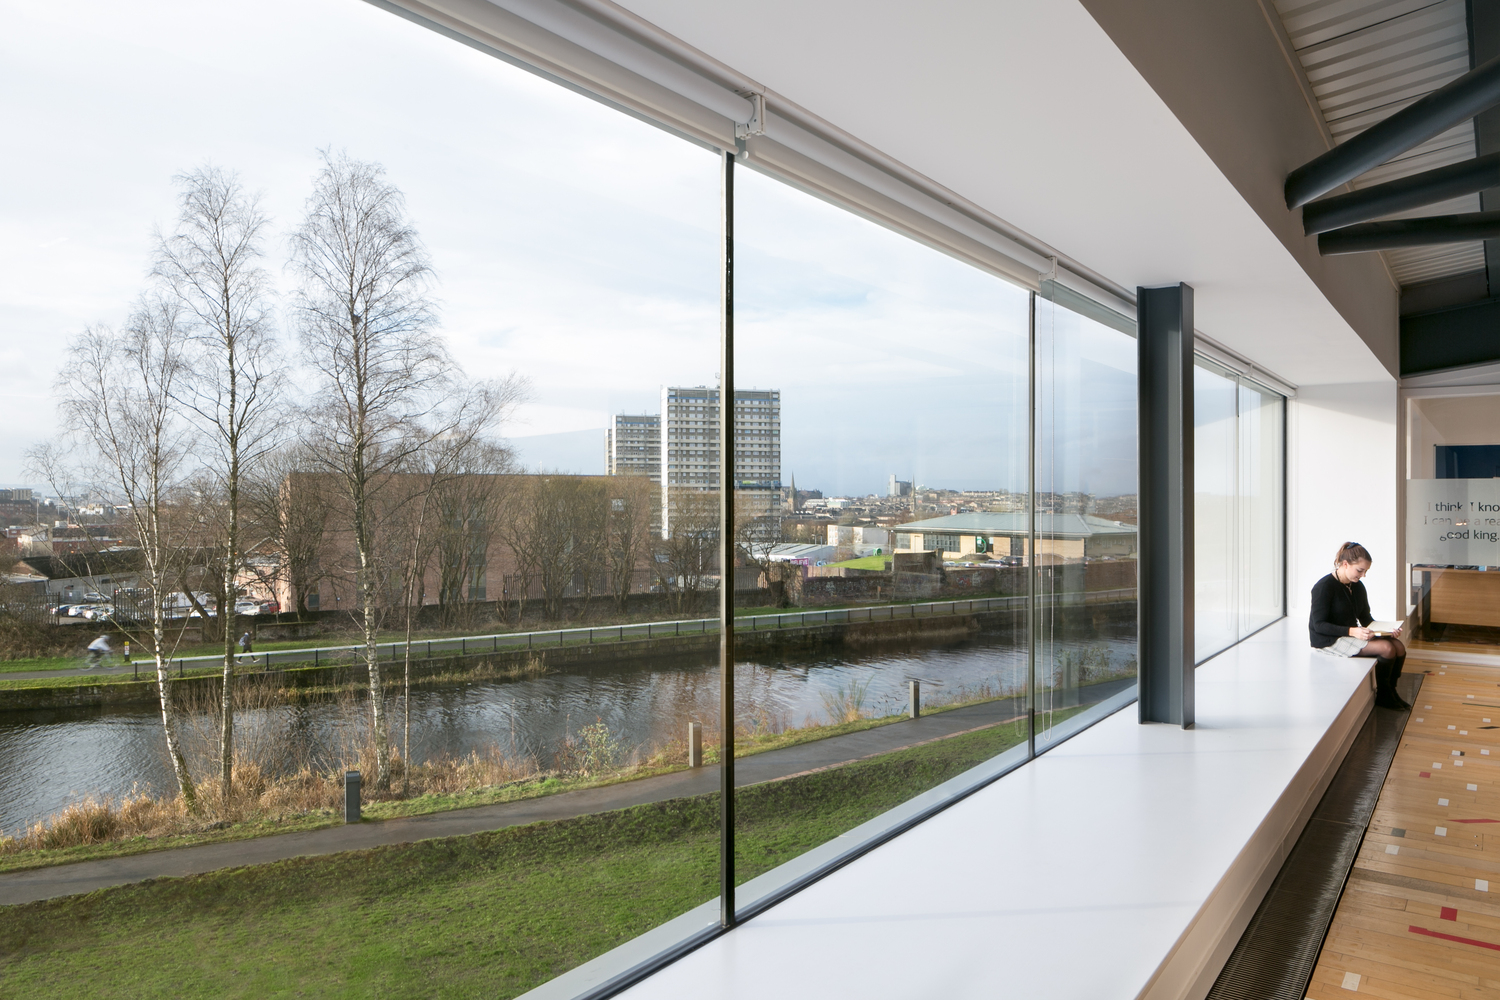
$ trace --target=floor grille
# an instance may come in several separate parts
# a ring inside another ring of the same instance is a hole
[[[1206,1000],[1303,1000],[1325,938],[1399,744],[1408,714],[1375,708],[1361,728],[1330,785],[1208,995]],[[1422,680],[1420,675],[1402,677],[1400,687],[1405,699],[1413,700]]]

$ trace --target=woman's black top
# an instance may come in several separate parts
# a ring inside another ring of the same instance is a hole
[[[1316,648],[1330,647],[1339,637],[1348,635],[1351,627],[1366,626],[1373,621],[1366,590],[1361,580],[1346,586],[1329,573],[1312,587],[1309,626],[1311,645]]]

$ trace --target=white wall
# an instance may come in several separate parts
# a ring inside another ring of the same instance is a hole
[[[1405,611],[1397,539],[1398,449],[1400,445],[1396,386],[1394,382],[1300,386],[1289,408],[1288,453],[1288,614],[1305,619],[1312,585],[1331,569],[1334,555],[1343,541],[1357,541],[1370,550],[1375,560],[1366,582],[1373,614],[1378,619],[1398,618]]]

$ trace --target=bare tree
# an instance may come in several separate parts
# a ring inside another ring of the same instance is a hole
[[[533,477],[517,477],[502,510],[497,527],[500,536],[511,554],[515,571],[509,581],[507,589],[513,593],[517,611],[516,623],[518,627],[523,623],[527,600],[539,572],[541,557],[541,540],[534,529],[535,513],[534,495],[535,487]]]
[[[573,475],[543,474],[528,478],[513,503],[510,539],[518,564],[532,571],[541,589],[545,617],[554,621],[563,617],[563,600],[585,576],[597,570],[608,497],[602,481]]]
[[[574,497],[571,515],[572,527],[572,544],[573,580],[583,599],[575,617],[581,621],[587,618],[594,593],[601,588],[606,572],[607,536],[612,505],[604,482],[596,479],[585,479],[579,481]]]
[[[451,582],[452,574],[467,582],[484,569],[497,501],[503,490],[499,473],[510,467],[510,451],[483,439],[480,434],[521,397],[522,383],[513,379],[500,386],[474,386],[460,418],[447,436],[431,442],[417,458],[423,472],[403,478],[409,498],[404,505],[405,549],[410,553],[402,572],[402,601],[405,619],[402,713],[403,792],[410,767],[410,705],[412,642],[415,616],[426,601],[426,579],[434,555],[438,556],[439,601],[462,586]],[[461,568],[453,571],[449,561],[457,561]]]
[[[290,609],[304,615],[308,610],[307,599],[329,570],[323,561],[323,551],[330,515],[329,498],[323,494],[324,477],[308,471],[313,461],[300,444],[290,444],[271,453],[258,463],[245,486],[248,518],[254,537],[246,547],[247,553],[263,548],[276,555],[274,561],[264,568],[249,564],[262,585],[275,591],[279,582],[289,598]]]
[[[653,499],[660,490],[645,477],[612,477],[610,481],[610,498],[605,535],[605,559],[608,568],[611,592],[617,612],[626,613],[636,570],[642,558],[650,552],[653,517]]]
[[[437,563],[437,597],[446,624],[468,624],[464,609],[471,607],[476,590],[484,584],[491,545],[500,530],[501,510],[515,491],[516,480],[511,476],[514,460],[510,450],[482,439],[460,447],[461,442],[447,443],[444,454],[434,459],[433,498],[437,520],[434,540]]]
[[[785,585],[790,564],[771,559],[774,548],[782,541],[782,514],[776,506],[768,504],[764,497],[739,491],[735,495],[735,532],[736,552],[739,560],[757,570],[758,577],[763,578],[776,606],[784,608],[787,604]]]
[[[318,381],[309,415],[308,451],[320,469],[334,475],[350,505],[372,706],[372,730],[377,760],[376,787],[387,788],[390,782],[390,742],[377,649],[378,541],[383,491],[422,448],[450,433],[461,416],[452,405],[459,373],[434,331],[437,316],[429,292],[433,276],[428,255],[406,217],[403,196],[384,176],[382,167],[326,152],[302,225],[293,235],[293,265],[301,281],[298,307],[304,354]]]
[[[241,490],[244,471],[268,449],[275,423],[270,419],[285,369],[268,323],[269,278],[263,264],[263,241],[268,222],[255,197],[247,194],[233,174],[208,166],[175,178],[180,188],[180,210],[176,228],[169,236],[156,235],[154,274],[171,290],[193,337],[186,377],[179,381],[180,398],[199,420],[213,449],[207,467],[223,500],[220,572],[219,628],[224,638],[220,722],[220,775],[226,797],[232,792],[235,641],[235,600],[244,563]]]
[[[151,647],[156,666],[163,731],[179,788],[189,812],[197,810],[196,791],[182,752],[173,717],[164,602],[173,585],[180,548],[171,537],[168,516],[173,493],[179,488],[190,449],[190,430],[176,415],[173,400],[183,373],[184,334],[175,302],[156,300],[142,306],[119,337],[100,327],[87,330],[71,348],[71,360],[60,373],[56,388],[65,424],[90,450],[104,485],[124,503],[151,589]]]
[[[27,475],[39,478],[46,482],[60,504],[63,497],[79,492],[76,482],[77,471],[73,467],[62,444],[56,441],[46,441],[29,447],[24,453],[24,470]]]
[[[670,594],[678,613],[696,609],[706,591],[707,579],[716,565],[716,550],[718,535],[718,494],[685,487],[669,488],[664,502],[670,505],[670,533],[659,541],[659,551],[655,566],[664,591]]]

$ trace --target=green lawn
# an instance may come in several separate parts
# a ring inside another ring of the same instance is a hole
[[[77,651],[64,655],[0,660],[0,674],[52,670],[77,669],[86,665],[85,646],[106,628],[67,626],[76,630]],[[437,639],[531,631],[592,627],[606,629],[621,625],[642,624],[646,622],[597,620],[583,624],[564,622],[542,625],[529,622],[524,630],[508,625],[492,624],[483,628],[425,630],[413,634],[414,656],[418,653],[423,642]],[[362,637],[351,632],[327,633],[304,639],[256,641],[254,648],[258,652],[362,645]],[[805,608],[760,606],[735,608],[735,617],[846,609],[869,606],[869,602],[847,602]],[[208,643],[181,643],[171,647],[171,658],[222,655],[222,642]],[[836,564],[861,569],[884,569],[890,558],[886,556],[871,556]],[[143,642],[133,643],[133,659],[144,666],[150,661],[149,646]],[[716,613],[710,606],[682,614],[684,621],[715,617]],[[378,643],[400,642],[405,639],[404,631],[392,630],[378,633]],[[933,598],[923,597],[900,600],[881,600],[880,606],[931,603]],[[1006,595],[984,594],[975,597],[994,597]],[[674,620],[665,611],[662,620]],[[952,598],[961,601],[969,598]]]
[[[0,660],[0,673],[62,669],[76,669],[86,664],[84,647],[104,630],[67,626],[77,629],[78,652],[60,656]],[[348,633],[326,633],[315,637],[292,640],[255,641],[254,649],[259,652],[363,645],[362,636]],[[171,658],[222,655],[223,645],[221,641],[209,643],[182,643],[171,647]],[[452,629],[413,633],[414,653],[423,641],[479,634],[474,629]],[[143,665],[152,661],[148,643],[132,643],[132,658]],[[389,631],[377,634],[379,643],[399,642],[405,639],[404,631]],[[503,633],[514,629],[500,628],[482,634]],[[112,638],[118,658],[120,644]]]
[[[336,810],[322,810],[291,816],[259,817],[219,829],[149,838],[142,836],[63,848],[28,850],[0,854],[0,872],[20,871],[90,860],[129,856],[176,848],[249,839],[283,833],[319,829],[343,823]],[[488,786],[457,793],[437,793],[366,803],[362,810],[365,819],[378,820],[420,815],[533,798],[564,792],[611,785],[684,769],[685,764],[653,768],[647,767],[599,777],[551,776],[499,786]],[[899,714],[832,724],[817,724],[775,732],[742,734],[736,738],[736,754],[739,758],[901,722],[908,716]],[[923,707],[924,715],[933,715],[990,699]],[[716,747],[706,748],[710,764],[717,761]]]
[[[881,571],[888,569],[891,561],[890,557],[886,555],[873,555],[830,564],[835,567]]]
[[[702,796],[466,837],[451,838],[126,886],[82,896],[0,909],[0,995],[35,997],[512,997],[714,896],[718,859],[717,796]],[[737,795],[740,880],[748,880],[1020,742],[1014,726],[1003,725],[806,776],[742,789]]]

